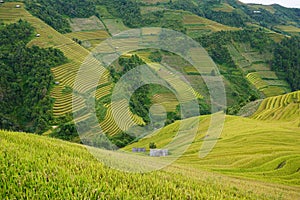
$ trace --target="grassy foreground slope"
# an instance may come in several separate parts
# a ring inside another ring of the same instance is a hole
[[[93,157],[89,153],[83,146],[45,137],[22,133],[17,133],[0,131],[0,198],[3,199],[35,199],[39,198],[48,199],[175,199],[275,199],[279,199],[281,195],[292,200],[300,196],[294,192],[292,187],[282,187],[279,185],[262,185],[262,183],[249,181],[242,184],[240,180],[223,177],[204,172],[181,168],[174,167],[170,167],[165,171],[153,172],[149,174],[133,174],[120,172],[104,166]]]

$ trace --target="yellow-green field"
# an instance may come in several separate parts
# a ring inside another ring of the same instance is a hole
[[[65,36],[71,39],[75,38],[80,40],[85,47],[90,50],[91,50],[96,47],[103,41],[108,38],[109,38],[109,34],[104,30],[97,30],[93,31],[82,31],[65,34]]]
[[[206,116],[200,117],[200,127],[194,141],[185,153],[177,162],[181,165],[188,165],[196,170],[198,169],[211,171],[236,177],[246,177],[253,180],[259,180],[266,182],[278,183],[298,187],[296,190],[299,196],[300,173],[299,175],[300,165],[300,151],[299,147],[300,141],[300,93],[298,92],[276,97],[269,98],[263,101],[256,114],[251,118],[247,118],[231,116],[227,116],[223,131],[216,145],[210,154],[206,157],[202,159],[199,158],[199,150],[202,145],[210,123],[210,116]],[[177,132],[181,122],[178,121],[173,124],[166,127],[141,140],[126,147],[125,150],[129,150],[133,147],[148,147],[150,142],[155,142],[158,148],[162,148],[171,141]],[[197,116],[194,120],[199,120]],[[189,123],[194,123],[191,119]]]
[[[272,5],[262,5],[257,4],[253,5],[249,5],[250,8],[251,6],[251,8],[259,10],[260,9],[264,9],[268,11],[273,14],[277,11],[276,10]]]
[[[275,73],[270,71],[259,71],[261,72],[256,72],[250,73],[246,76],[249,81],[261,92],[267,97],[269,97],[287,93],[288,91],[289,93],[289,88],[288,84],[284,81],[282,80],[278,80],[278,79]],[[267,76],[271,74],[271,75],[273,77]]]
[[[165,109],[168,112],[172,112],[176,111],[176,107],[179,103],[176,97],[173,93],[167,93],[165,94],[158,94],[154,95],[152,99],[153,103],[157,104],[161,104]]]
[[[296,91],[298,92],[295,92],[284,95],[268,98],[263,101],[257,111],[257,112],[251,117],[255,119],[266,120],[273,120],[290,121],[294,121],[296,127],[300,127],[300,91]]]
[[[0,131],[0,172],[1,176],[0,183],[0,199],[35,199],[39,198],[54,199],[283,199],[299,199],[299,186],[286,186],[274,183],[266,183],[259,181],[231,177],[195,168],[180,164],[174,164],[168,167],[163,170],[146,174],[134,174],[117,171],[105,166],[94,158],[83,146],[49,138],[30,134]],[[100,154],[102,150],[98,150]]]
[[[227,116],[224,128],[218,142],[210,154],[204,158],[199,158],[199,151],[210,123],[210,116],[196,117],[188,119],[188,123],[193,124],[195,120],[201,120],[195,140],[179,160],[160,171],[143,174],[136,174],[121,172],[105,166],[94,158],[83,146],[41,136],[23,133],[16,133],[4,131],[0,131],[0,169],[1,174],[0,185],[0,197],[6,199],[38,198],[43,197],[53,199],[76,199],[80,198],[101,199],[234,199],[300,199],[300,151],[299,147],[300,141],[300,91],[264,100],[257,112],[252,119],[232,116]],[[149,142],[155,142],[159,149],[172,140],[178,129],[180,121],[170,125],[135,143],[128,146],[123,150],[131,151],[131,147],[148,147]],[[99,149],[99,154],[106,153]]]
[[[160,7],[154,6],[141,6],[141,14],[145,14],[153,12],[160,11],[164,10],[165,9]]]
[[[233,7],[226,3],[223,3],[219,5],[214,7],[213,10],[217,11],[226,12],[231,12],[235,9]]]
[[[277,28],[285,32],[286,32],[299,35],[300,33],[300,28],[296,27],[297,26],[287,25],[279,25],[281,26],[276,26],[276,28]]]

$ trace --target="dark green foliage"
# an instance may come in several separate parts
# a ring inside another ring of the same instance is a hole
[[[159,27],[166,28],[181,32],[185,33],[186,31],[186,29],[183,24],[181,16],[178,16],[173,13],[169,11],[154,11],[156,12],[152,12],[142,15],[142,17],[140,21],[140,26],[143,27]]]
[[[150,142],[149,144],[149,148],[152,149],[156,149],[157,147],[155,143],[154,142]]]
[[[148,124],[150,122],[149,113],[150,108],[152,104],[150,97],[149,98],[150,85],[145,85],[136,90],[132,96],[130,100],[130,109],[133,113],[138,115],[138,116],[142,117],[145,122],[146,123]]]
[[[124,24],[129,27],[132,28],[140,27],[141,25],[141,21],[140,21],[142,17],[141,15],[140,8],[137,2],[130,0],[96,0],[97,4],[101,5],[105,5],[111,15],[122,19]]]
[[[142,15],[140,7],[142,5],[135,1],[131,0],[97,0],[97,4],[101,5],[106,7],[110,14],[116,18],[121,18],[124,24],[130,28],[147,27],[151,26],[152,27],[158,27],[167,28],[183,32],[186,32],[184,27],[181,19],[176,18],[172,17],[168,17],[168,11],[157,11],[148,13]]]
[[[300,90],[300,37],[296,36],[294,37],[284,39],[281,43],[277,44],[277,45],[274,51],[274,58],[272,62],[272,69],[274,70],[281,75],[283,74],[293,90]]]
[[[21,130],[29,132],[35,132],[40,133],[47,129],[52,117],[52,108],[53,100],[49,97],[49,92],[53,83],[53,77],[49,68],[65,63],[66,59],[61,51],[52,48],[44,49],[34,46],[31,48],[26,47],[26,43],[29,42],[33,35],[33,27],[28,23],[20,20],[19,23],[8,25],[0,31],[0,67],[0,100],[1,98],[0,109],[1,113],[0,128],[15,130]]]
[[[148,123],[150,122],[149,114],[149,110],[152,103],[150,97],[150,87],[149,85],[145,85],[135,90],[135,91],[130,100],[130,109],[133,113],[138,115],[138,116],[142,117],[145,122]],[[123,68],[121,72],[116,72],[112,70],[111,69],[112,77],[117,78],[115,77],[120,77],[136,67],[145,64],[143,60],[142,60],[136,55],[134,55],[129,58],[120,58],[119,61],[119,65]],[[136,76],[134,77],[136,81],[141,81],[142,77],[138,72],[136,72]],[[128,90],[132,90],[130,88],[134,86],[129,86]]]
[[[245,22],[248,21],[254,22],[262,26],[269,28],[274,29],[274,26],[278,24],[288,24],[292,22],[297,23],[296,27],[300,25],[300,9],[296,8],[286,8],[279,5],[272,5],[275,11],[275,13],[271,13],[266,9],[253,9],[246,5],[237,3],[237,1],[235,0],[227,0],[228,3],[235,8],[244,13],[247,15]],[[257,13],[253,11],[260,11],[260,13]]]
[[[241,15],[235,11],[231,12],[228,12],[214,11],[210,9],[208,8],[210,7],[205,7],[204,9],[205,17],[212,20],[220,23],[223,24],[235,27],[243,27],[245,26],[245,22]]]
[[[53,137],[69,141],[71,141],[75,138],[79,136],[78,135],[74,122],[68,122],[63,124],[62,124],[52,132],[50,136]]]
[[[110,95],[105,97],[104,97],[98,100],[96,106],[96,113],[97,117],[100,122],[104,120],[106,115],[107,109],[107,107],[103,105],[108,104],[109,104],[111,100],[111,96]]]
[[[72,38],[73,42],[74,41],[80,45],[82,45],[82,41],[76,38]]]
[[[160,63],[162,60],[162,55],[160,51],[152,51],[150,54],[149,58],[152,62],[156,62]]]
[[[69,1],[61,0],[39,0],[35,1],[29,1],[27,2],[34,3],[38,3],[36,4],[42,5],[50,9],[50,8],[54,10],[58,13],[63,16],[67,16],[72,18],[76,17],[83,18],[89,17],[96,14],[94,1],[90,0],[83,0],[85,1],[77,0],[67,0]]]
[[[245,9],[245,10],[249,16],[257,22],[262,26],[270,28],[275,25],[277,24],[284,23],[280,18],[281,17],[277,17],[269,12],[269,11],[262,9],[256,10],[261,12],[259,13],[255,13],[253,10],[249,9]]]
[[[220,46],[232,43],[232,41],[243,43],[249,43],[251,47],[261,52],[266,51],[272,51],[274,45],[274,41],[268,37],[268,35],[261,29],[256,30],[246,29],[242,29],[244,30],[236,31],[222,31],[211,34],[197,39],[201,44],[205,48],[210,46],[213,45],[220,47]]]
[[[72,18],[77,17],[85,18],[94,15],[96,15],[96,11],[94,3],[92,0],[83,0],[85,1],[77,0],[67,0],[69,1],[61,0],[38,0],[36,1],[30,0],[25,2],[28,10],[34,15],[38,17],[58,31],[64,33],[71,32],[71,30],[68,20],[63,16],[67,16]]]
[[[182,119],[180,117],[179,111],[177,109],[176,112],[167,112],[167,118],[165,124],[166,125],[172,124],[173,123],[177,120],[178,120]]]
[[[211,105],[208,103],[203,99],[198,99],[199,104],[200,114],[203,115],[211,114]]]
[[[184,0],[186,1],[176,1],[172,3],[170,3],[170,8],[176,10],[183,10],[188,11],[200,16],[204,16],[204,14],[202,10],[202,9],[199,8],[193,1],[189,0]]]
[[[135,137],[131,136],[128,134],[124,132],[117,134],[109,137],[109,140],[119,148],[122,148],[126,146],[135,140]]]
[[[284,23],[292,21],[296,22],[297,26],[300,26],[300,9],[298,8],[286,8],[279,5],[275,5],[273,6],[276,10],[274,14],[276,18],[281,18],[284,22]]]
[[[26,7],[33,15],[38,17],[50,26],[52,27],[61,33],[66,33],[71,32],[71,28],[68,21],[64,18],[62,14],[58,13],[57,10],[50,6],[43,4],[39,4],[33,3],[30,1],[26,3]]]

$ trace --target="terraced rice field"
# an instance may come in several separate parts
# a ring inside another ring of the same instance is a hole
[[[103,24],[96,16],[93,16],[89,18],[73,18],[69,19],[71,28],[73,29],[71,30],[75,32],[82,31],[86,31],[101,30],[105,30],[105,26]]]
[[[281,26],[277,26],[275,27],[285,32],[299,35],[300,33],[300,28],[294,26],[290,26],[282,25]]]
[[[74,99],[73,108],[72,106],[72,93],[65,94],[63,91],[65,89],[59,85],[52,90],[51,95],[54,99],[55,97],[55,103],[53,107],[53,110],[54,116],[60,116],[72,112],[72,109],[74,110],[73,111],[77,111],[83,108],[84,108],[84,101],[80,98],[76,98]]]
[[[110,84],[99,88],[96,90],[96,94],[95,95],[96,99],[100,99],[112,93],[111,92],[111,91],[113,87],[113,84]]]
[[[103,41],[108,38],[109,38],[109,34],[104,30],[98,30],[94,31],[90,31],[76,32],[69,33],[64,35],[71,39],[75,38],[80,40],[82,42],[82,46],[83,46],[88,49],[91,50],[96,47]]]
[[[226,12],[231,12],[235,9],[233,7],[226,3],[223,3],[219,5],[214,7],[213,10],[217,11]]]
[[[95,31],[88,31],[74,32],[66,34],[64,35],[71,39],[76,38],[83,41],[90,40],[103,40],[108,38],[109,37],[108,33],[104,30],[99,30]]]
[[[189,32],[192,32],[196,30],[199,31],[203,30],[207,32],[207,31],[218,32],[216,31],[227,30],[238,30],[240,29],[236,28],[220,24],[216,22],[200,17],[196,15],[189,14],[185,14],[187,15],[184,15],[183,20],[184,25],[187,29],[188,33],[190,36]]]
[[[175,89],[178,95],[177,98],[183,102],[187,102],[193,99],[194,98],[203,98],[203,96],[196,91],[191,87],[184,82],[183,77],[180,77],[173,72],[163,69],[165,68],[161,68],[157,71],[157,75],[165,81],[173,88]],[[157,70],[157,66],[152,64],[149,64],[149,66],[155,70]],[[189,95],[192,93],[194,95]]]
[[[286,82],[282,80],[278,80],[278,79],[275,73],[270,71],[259,71],[261,72],[256,72],[250,73],[246,76],[249,81],[261,92],[267,97],[275,96],[277,95],[284,94],[290,91],[289,86]]]
[[[176,107],[179,103],[175,95],[171,93],[167,94],[157,94],[152,97],[153,103],[157,104],[161,104],[165,109],[168,112],[172,112],[176,111]]]
[[[296,126],[300,127],[300,91],[296,91],[298,92],[295,92],[284,95],[273,97],[268,98],[264,100],[263,101],[260,106],[256,112],[252,117],[252,118],[262,120],[272,120],[291,121],[296,120]]]
[[[186,164],[195,169],[202,169],[227,175],[237,177],[247,177],[250,179],[260,180],[264,182],[280,183],[284,185],[295,186],[297,190],[289,189],[299,194],[300,174],[299,175],[300,166],[300,151],[299,147],[300,141],[300,91],[291,93],[265,99],[260,105],[256,113],[250,118],[231,116],[227,116],[223,130],[217,144],[207,157],[199,160],[199,151],[207,133],[210,122],[210,116],[206,116],[200,117],[200,126],[196,138],[186,152],[177,162],[182,165]],[[162,148],[171,141],[176,134],[181,122],[178,121],[173,124],[163,128],[157,131],[148,137],[126,147],[125,150],[129,150],[132,146],[145,146],[151,142],[155,142],[158,148]],[[288,199],[295,199],[290,197],[284,197]],[[199,120],[197,116],[194,120]]]
[[[277,75],[270,69],[269,64],[263,62],[264,57],[268,57],[271,55],[260,54],[256,52],[251,49],[250,45],[246,44],[236,44],[232,45],[228,45],[227,47],[235,62],[246,74],[247,79],[254,85],[257,90],[263,93],[267,97],[275,96],[287,93],[291,91],[288,83],[284,80],[279,79]]]
[[[114,102],[111,104],[107,105],[107,112],[105,118],[102,122],[100,122],[101,129],[106,133],[110,135],[115,135],[119,133],[123,130],[127,130],[134,125],[138,124],[139,125],[145,125],[145,123],[142,118],[138,116],[131,113],[130,110],[126,109],[126,101],[123,100],[118,102]],[[114,108],[117,112],[116,115],[113,115],[112,106],[114,106]],[[131,117],[131,119],[125,118],[127,117],[123,114],[126,113]],[[119,122],[120,128],[116,122],[115,121]],[[113,117],[115,116],[116,118]]]

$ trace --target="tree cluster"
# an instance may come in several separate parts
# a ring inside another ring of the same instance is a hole
[[[96,9],[94,1],[90,0],[83,0],[85,1],[77,0],[67,0],[69,1],[61,0],[38,0],[36,1],[30,0],[25,2],[28,10],[34,15],[38,17],[58,31],[62,33],[72,32],[68,21],[65,16],[73,18],[75,17],[86,18],[96,14]]]
[[[32,26],[25,21],[20,20],[19,22],[5,26],[4,28],[0,30],[0,75],[0,129],[8,129],[18,131],[35,132],[40,133],[47,129],[52,118],[52,109],[53,99],[51,99],[49,94],[51,87],[53,84],[53,77],[49,68],[62,64],[66,62],[66,59],[61,51],[52,48],[44,49],[34,46],[30,48],[26,47],[26,45],[34,35],[34,30]]]
[[[290,84],[292,89],[295,90],[300,90],[300,38],[299,36],[295,36],[293,37],[284,39],[278,44],[277,45],[274,51],[274,58],[272,62],[272,69],[276,71],[277,72],[279,76],[284,76],[289,84]]]

